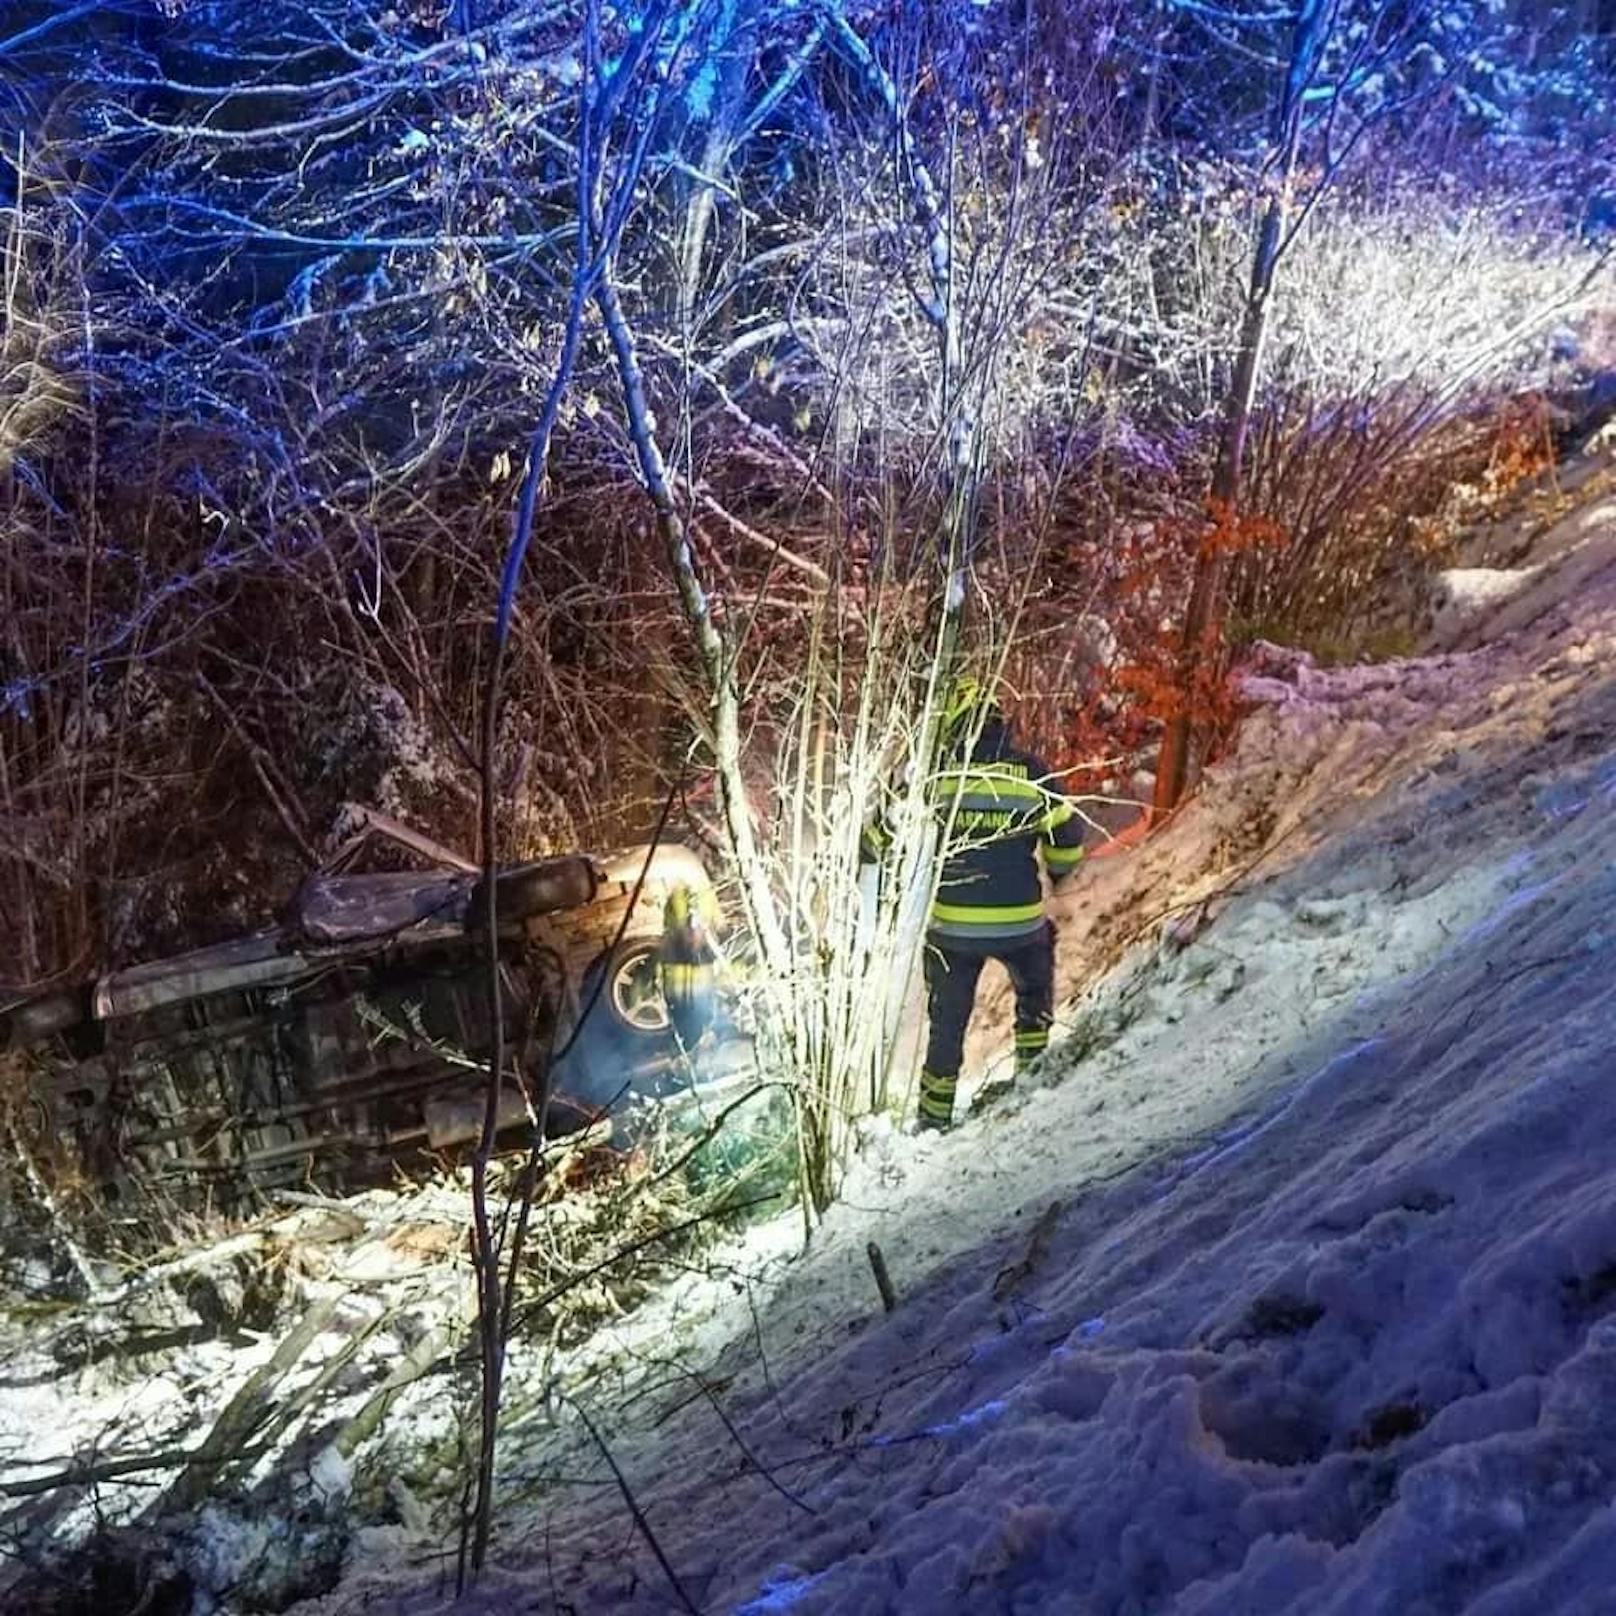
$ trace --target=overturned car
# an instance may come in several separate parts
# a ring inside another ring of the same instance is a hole
[[[0,1051],[19,1051],[26,1078],[24,1129],[52,1182],[82,1187],[112,1220],[138,1222],[154,1204],[242,1213],[277,1189],[345,1189],[453,1155],[482,1131],[491,1035],[484,882],[465,866],[447,871],[315,875],[305,882],[278,925],[212,947],[111,972],[78,987],[0,1005]],[[532,1139],[530,1099],[550,1083],[546,1128],[556,1134],[594,1125],[615,1144],[627,1143],[646,1108],[746,1082],[750,1052],[730,1027],[693,1063],[689,1050],[703,1030],[682,1020],[676,1036],[660,983],[668,914],[713,911],[708,871],[689,848],[668,844],[554,858],[501,871],[495,889],[505,1042],[525,1080],[504,1086],[499,1119],[504,1144]]]

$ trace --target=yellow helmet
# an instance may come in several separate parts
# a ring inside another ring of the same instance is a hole
[[[954,734],[996,715],[999,711],[990,689],[974,674],[964,673],[955,678],[943,709],[942,724],[945,733]]]
[[[682,926],[688,923],[692,914],[691,892],[686,884],[678,883],[667,896],[664,907],[664,915],[665,923],[670,926]]]
[[[664,926],[669,929],[717,929],[720,917],[716,897],[710,887],[694,887],[688,882],[678,882],[666,896],[663,910]]]

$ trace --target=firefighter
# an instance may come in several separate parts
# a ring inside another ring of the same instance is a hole
[[[1040,850],[1053,887],[1060,888],[1083,858],[1083,823],[1042,760],[1013,746],[1006,717],[978,682],[968,677],[958,681],[944,717],[940,769],[930,794],[945,835],[944,862],[927,932],[924,967],[930,1032],[920,1082],[919,1119],[922,1129],[945,1129],[951,1124],[964,1041],[983,964],[990,957],[1003,962],[1015,994],[1015,1072],[1020,1075],[1047,1047],[1053,1013],[1054,935],[1046,914],[1038,865]]]
[[[658,949],[659,980],[674,1029],[685,1050],[693,1049],[714,1020],[717,1000],[718,957],[716,940],[721,918],[715,893],[707,886],[694,887],[682,881],[673,888],[664,903],[663,930]]]

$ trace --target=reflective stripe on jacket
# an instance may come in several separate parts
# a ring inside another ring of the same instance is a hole
[[[931,942],[954,949],[976,947],[987,953],[1037,933],[1046,921],[1037,857],[1041,848],[1052,881],[1070,874],[1083,857],[1081,818],[1055,787],[1053,774],[1041,760],[1010,745],[1002,724],[988,722],[966,762],[944,766],[930,792],[947,838],[944,864],[927,932]]]

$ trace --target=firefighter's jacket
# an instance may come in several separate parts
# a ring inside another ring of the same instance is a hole
[[[1038,862],[1040,849],[1052,882],[1060,883],[1082,860],[1083,821],[1059,790],[1054,775],[1040,759],[1011,745],[1002,723],[989,721],[966,760],[944,761],[928,792],[944,836],[944,863],[928,924],[928,941],[941,949],[991,954],[1014,948],[1037,935],[1046,923]],[[886,836],[879,828],[871,839],[877,848]]]
[[[669,998],[710,992],[716,980],[717,951],[714,943],[722,920],[715,893],[708,887],[694,888],[682,883],[672,890],[665,902],[663,914],[664,925],[658,953],[664,991]]]

